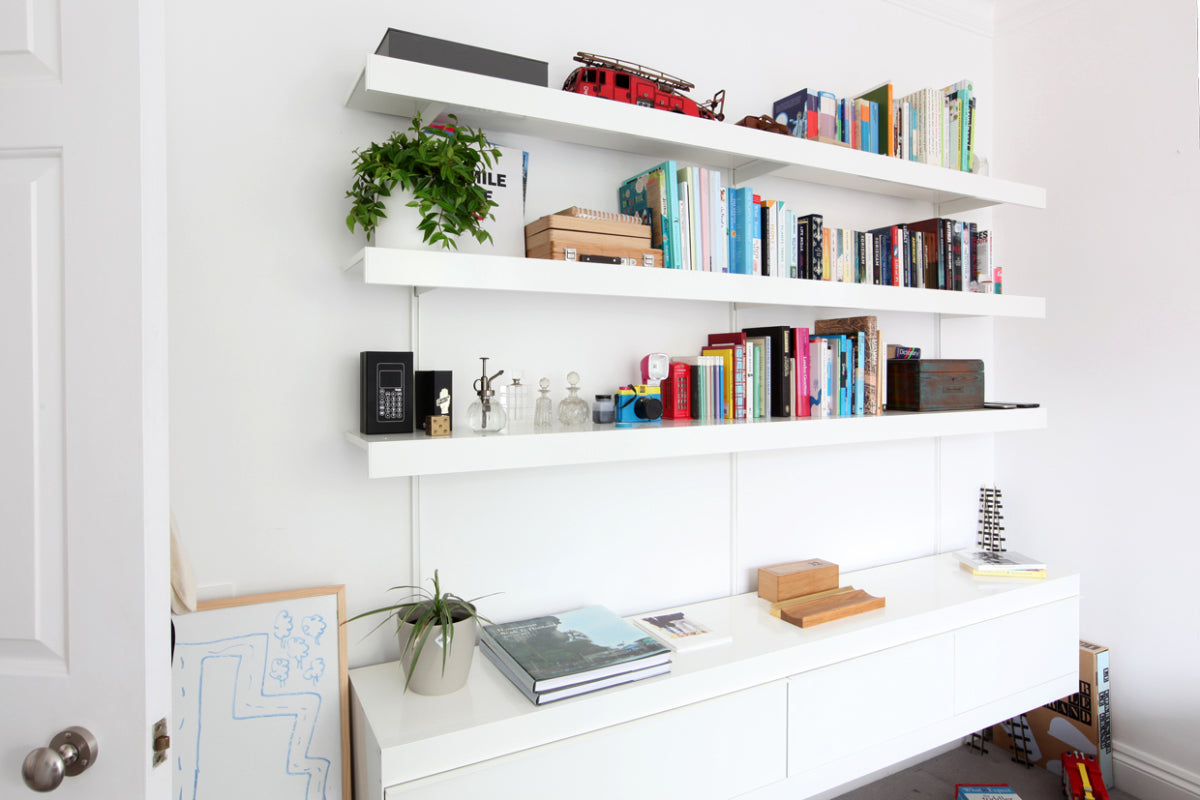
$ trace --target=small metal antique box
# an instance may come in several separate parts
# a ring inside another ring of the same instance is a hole
[[[984,407],[984,367],[981,359],[888,359],[887,364],[887,409],[892,410],[915,411],[941,411]]]

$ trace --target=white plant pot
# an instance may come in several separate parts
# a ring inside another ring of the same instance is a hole
[[[372,245],[387,248],[414,249],[430,249],[431,245],[426,244],[423,240],[423,235],[418,226],[421,220],[421,216],[417,208],[405,205],[413,199],[411,193],[404,191],[399,191],[384,199],[386,218],[379,220],[373,238]],[[439,244],[431,247],[435,249],[442,249]]]
[[[398,632],[402,652],[401,663],[410,690],[421,695],[442,695],[451,693],[463,687],[468,678],[478,637],[477,621],[473,618],[455,622],[452,643],[445,642],[441,628],[431,631],[415,664],[411,664],[412,652],[405,649],[412,627],[407,623],[402,624]],[[443,652],[446,656],[443,663]]]

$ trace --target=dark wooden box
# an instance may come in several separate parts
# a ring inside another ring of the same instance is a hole
[[[888,359],[887,364],[887,409],[892,410],[915,411],[939,411],[984,407],[984,369],[982,359]]]

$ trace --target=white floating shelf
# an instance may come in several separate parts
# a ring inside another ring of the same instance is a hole
[[[345,438],[366,450],[369,478],[401,477],[507,469],[600,463],[877,442],[947,436],[983,434],[1046,428],[1047,416],[1044,408],[1026,409],[986,409],[940,412],[888,412],[881,416],[788,419],[778,418],[731,422],[666,421],[618,428],[612,425],[590,425],[583,429],[481,436],[459,428],[449,437],[430,438],[423,433],[371,436],[348,431]]]
[[[1045,208],[1046,192],[1041,188],[736,126],[507,80],[371,54],[346,104],[351,108],[409,117],[420,113],[427,121],[443,111],[457,114],[461,122],[494,133],[506,132],[728,169],[735,185],[769,173],[807,182],[929,202],[937,205],[939,217],[998,204]]]
[[[965,316],[1045,318],[1045,302],[1043,298],[803,280],[545,260],[516,257],[463,254],[438,250],[422,251],[366,247],[346,267],[361,273],[367,284],[413,286],[419,291],[435,288],[451,288],[707,301],[748,304],[918,312]]]

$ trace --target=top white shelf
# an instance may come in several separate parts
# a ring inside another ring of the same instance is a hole
[[[768,174],[806,182],[934,203],[940,217],[998,204],[1045,208],[1046,192],[1041,188],[746,128],[507,80],[371,54],[346,104],[351,108],[429,120],[443,112],[455,113],[462,122],[490,133],[507,132],[729,169],[734,186]]]

